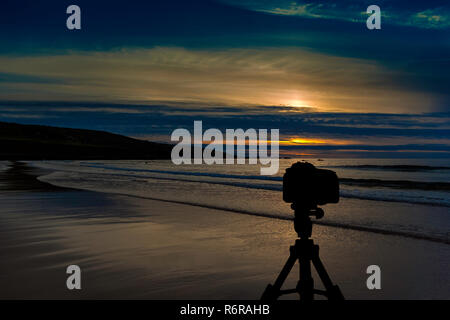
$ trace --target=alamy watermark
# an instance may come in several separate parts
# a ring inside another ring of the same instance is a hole
[[[366,21],[366,25],[369,30],[374,30],[374,29],[378,30],[381,29],[381,10],[379,6],[375,5],[371,5],[366,9],[367,14],[371,14]]]
[[[67,279],[66,282],[67,289],[72,290],[76,289],[77,290],[81,290],[81,268],[77,265],[71,265],[67,267],[66,272],[66,273],[70,275]]]
[[[67,18],[66,23],[66,27],[70,30],[80,30],[81,28],[81,10],[79,6],[75,5],[69,5],[71,6],[67,7],[66,13],[71,15]]]
[[[192,136],[189,130],[181,128],[174,130],[171,136],[171,141],[179,141],[172,150],[171,157],[173,163],[177,165],[184,164],[205,164],[209,165],[216,164],[246,164],[248,159],[248,164],[257,164],[258,162],[263,165],[260,169],[261,175],[273,175],[277,173],[279,169],[279,129],[271,129],[269,138],[267,129],[257,129],[250,128],[245,131],[242,129],[226,129],[225,136],[219,129],[211,128],[203,132],[202,121],[194,121],[194,134]]]
[[[367,279],[366,283],[367,287],[370,291],[375,289],[380,290],[381,288],[381,270],[379,266],[377,265],[371,265],[367,267],[366,273],[371,275]]]

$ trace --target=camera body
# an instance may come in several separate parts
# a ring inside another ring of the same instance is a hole
[[[339,203],[339,181],[335,171],[323,169],[318,169],[313,165],[307,162],[297,162],[287,169],[283,177],[283,200],[289,203],[293,203],[309,209],[315,208],[319,205],[324,205],[328,203]]]

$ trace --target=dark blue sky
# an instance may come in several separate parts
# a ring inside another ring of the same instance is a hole
[[[207,127],[278,128],[285,139],[300,137],[324,141],[319,145],[294,146],[298,149],[319,150],[330,154],[408,156],[448,156],[450,140],[450,57],[450,7],[447,1],[378,1],[382,14],[382,30],[367,30],[366,25],[368,1],[275,1],[271,0],[171,1],[3,1],[0,19],[0,120],[4,121],[99,129],[151,139],[166,140],[172,129],[180,126],[189,127],[194,120],[204,120]],[[66,7],[72,3],[81,7],[82,30],[71,31],[66,28]]]

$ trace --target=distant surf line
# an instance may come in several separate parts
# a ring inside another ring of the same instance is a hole
[[[233,187],[237,187],[249,189],[255,189],[282,192],[282,184],[256,184],[235,182],[219,181],[204,180],[182,179],[170,177],[133,175],[133,174],[114,173],[108,172],[100,173],[102,172],[81,172],[76,170],[64,169],[53,169],[56,171],[73,172],[78,174],[114,176],[147,179],[151,179],[171,181],[179,181],[193,183],[198,183],[218,185],[224,185]],[[433,201],[433,199],[427,200],[417,200],[417,198],[410,199],[371,195],[364,195],[352,193],[352,190],[342,190],[341,188],[340,193],[341,198],[346,198],[363,200],[378,201],[401,203],[405,203],[431,206],[450,207],[450,203],[441,201],[441,199],[436,199],[439,201]],[[145,169],[138,169],[137,171],[150,171]],[[177,172],[176,174],[187,175],[183,173]],[[136,171],[127,169],[123,171]],[[122,170],[124,168],[119,168],[118,171]],[[156,170],[155,169],[156,173],[161,173]]]
[[[344,168],[367,169],[378,169],[391,171],[412,172],[423,171],[450,170],[450,167],[444,166],[436,166],[416,165],[337,165],[333,166],[326,166],[329,168]]]
[[[348,186],[373,187],[384,187],[396,189],[418,190],[437,191],[450,191],[450,183],[444,182],[426,182],[422,181],[400,180],[365,179],[343,178],[339,178],[340,183]],[[218,173],[197,172],[162,170],[144,169],[122,168],[110,166],[87,164],[79,164],[82,166],[99,168],[122,171],[148,172],[151,173],[160,173],[176,175],[197,176],[202,176],[222,178],[227,178],[251,180],[282,181],[282,177],[243,175],[222,174]]]

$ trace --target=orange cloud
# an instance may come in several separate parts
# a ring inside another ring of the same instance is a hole
[[[312,138],[308,138],[296,137],[288,140],[280,140],[280,145],[292,146],[295,145],[347,145],[356,144],[356,142],[351,140],[335,139],[328,139]]]

